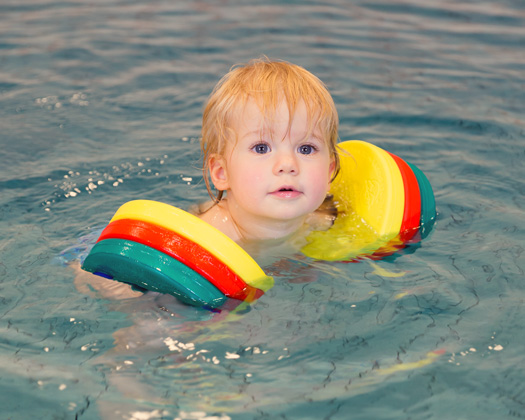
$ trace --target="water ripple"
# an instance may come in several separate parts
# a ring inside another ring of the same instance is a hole
[[[108,418],[123,417],[205,418],[217,414],[241,419],[286,417],[347,419],[349,406],[355,418],[499,418],[522,415],[523,343],[520,324],[524,314],[523,257],[525,202],[525,105],[523,98],[525,67],[525,7],[520,0],[456,2],[401,0],[258,1],[15,0],[0,3],[0,118],[3,124],[0,139],[0,275],[3,377],[8,381],[2,412],[10,418],[96,418],[104,409]],[[121,202],[136,198],[158,199],[184,206],[206,198],[198,162],[202,105],[215,83],[232,65],[264,54],[302,64],[326,82],[336,101],[341,118],[341,139],[368,139],[418,165],[428,175],[438,200],[438,224],[429,238],[395,259],[347,264],[292,260],[272,269],[277,286],[243,314],[211,314],[159,296],[114,303],[84,295],[75,288],[73,271],[50,263],[58,253],[106,222]]]

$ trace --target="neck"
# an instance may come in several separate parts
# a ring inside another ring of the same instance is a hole
[[[301,230],[305,222],[306,216],[289,220],[254,217],[247,216],[239,211],[238,207],[234,205],[226,199],[223,204],[226,206],[227,211],[230,215],[232,224],[236,231],[237,241],[248,243],[248,242],[265,241],[271,243],[275,242],[276,244],[286,241],[296,233]]]
[[[222,200],[218,205],[213,205],[204,212],[199,215],[199,217],[221,231],[245,249],[259,264],[268,265],[281,259],[285,256],[293,255],[305,245],[305,238],[308,228],[303,219],[290,222],[268,220],[262,221],[250,221],[236,218],[230,211],[227,200]]]

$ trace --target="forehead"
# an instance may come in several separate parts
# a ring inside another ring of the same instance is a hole
[[[266,104],[262,101],[252,97],[241,103],[239,103],[231,121],[232,128],[237,131],[254,130],[265,131],[267,130],[273,132],[277,131],[286,133],[291,132],[295,133],[300,132],[305,135],[319,129],[318,124],[318,113],[314,113],[309,110],[304,100],[300,100],[291,106],[283,97],[277,104]]]

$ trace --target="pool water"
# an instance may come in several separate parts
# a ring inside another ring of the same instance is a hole
[[[403,0],[351,1],[260,1],[6,0],[0,6],[0,144],[0,405],[3,419],[29,419],[496,419],[525,417],[525,367],[523,323],[525,316],[524,234],[525,206],[525,5],[521,0],[444,2]],[[63,250],[74,259],[123,202],[136,198],[164,201],[184,208],[207,198],[200,170],[198,143],[202,105],[215,83],[232,65],[264,54],[300,64],[319,76],[331,90],[341,115],[341,140],[358,139],[372,142],[419,166],[429,178],[436,196],[439,217],[433,233],[417,247],[409,248],[395,258],[348,264],[289,259],[269,269],[277,285],[246,311],[215,313],[181,304],[169,296],[150,295],[122,300],[107,300],[75,284],[75,271],[58,257]]]

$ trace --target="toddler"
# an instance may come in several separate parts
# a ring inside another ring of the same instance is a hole
[[[272,61],[265,58],[252,61],[243,66],[235,67],[218,82],[204,108],[201,145],[204,157],[203,169],[206,185],[212,201],[199,206],[196,212],[199,217],[241,244],[264,240],[287,240],[299,234],[304,237],[310,229],[328,229],[335,217],[333,209],[320,209],[326,200],[330,184],[339,171],[339,161],[336,146],[338,135],[338,116],[333,99],[322,82],[315,76],[300,66],[280,61]],[[211,183],[216,188],[216,194],[212,191]]]
[[[282,255],[292,255],[305,244],[305,238],[310,231],[330,228],[337,213],[327,195],[330,184],[340,170],[336,145],[338,138],[338,116],[332,97],[319,79],[303,68],[286,62],[269,60],[264,58],[233,69],[221,79],[212,92],[204,109],[202,132],[203,169],[206,185],[212,201],[192,209],[201,219],[218,229],[242,246],[261,263],[282,259]],[[123,283],[111,282],[83,272],[75,264],[77,287],[88,295],[93,288],[114,299],[127,299],[141,294]],[[213,194],[212,183],[218,193]]]

